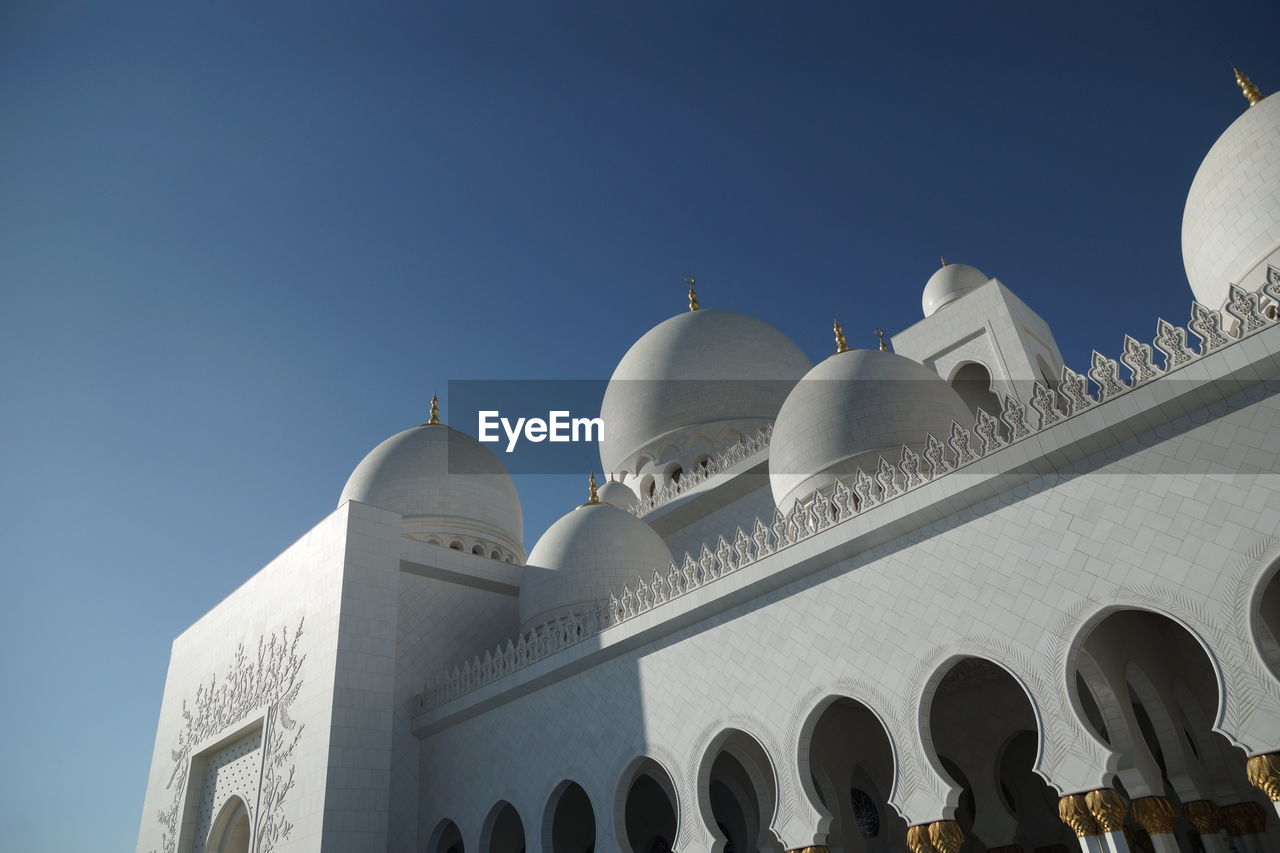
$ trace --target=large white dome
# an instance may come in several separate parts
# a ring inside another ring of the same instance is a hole
[[[605,503],[588,503],[573,510],[554,523],[533,547],[524,571],[519,600],[519,613],[523,632],[555,618],[567,615],[576,609],[589,607],[642,577],[649,579],[657,568],[665,575],[672,561],[672,556],[664,541],[647,523],[625,511]]]
[[[497,549],[499,558],[521,563],[524,557],[522,511],[516,488],[498,459],[489,449],[472,437],[441,424],[428,424],[405,430],[385,440],[366,455],[352,473],[341,494],[339,506],[349,499],[389,509],[402,515],[405,535],[447,547],[461,545],[463,550],[492,556]]]
[[[796,386],[784,404],[775,425],[770,448],[770,483],[776,505],[786,514],[800,500],[861,468],[872,475],[879,455],[896,462],[904,445],[920,451],[930,433],[943,440],[948,436],[952,422],[970,423],[972,416],[962,399],[943,379],[919,363],[896,354],[874,350],[851,350],[832,356],[815,367]]]
[[[635,473],[638,456],[658,454],[671,443],[681,451],[700,435],[708,439],[722,439],[732,432],[746,435],[773,421],[792,386],[812,365],[807,357],[789,338],[765,322],[737,312],[705,309],[680,314],[657,325],[638,340],[621,359],[607,388],[601,410],[606,432],[599,451],[606,471]]]
[[[1187,276],[1197,301],[1213,309],[1220,308],[1228,296],[1228,285],[1234,283],[1251,290],[1260,286],[1268,263],[1280,265],[1280,97],[1271,96],[1248,108],[1227,129],[1209,151],[1194,178],[1183,215],[1182,247]]]

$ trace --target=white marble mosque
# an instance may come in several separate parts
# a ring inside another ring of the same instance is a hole
[[[438,417],[387,438],[358,463],[329,515],[174,640],[137,845],[139,853],[283,851],[431,853],[686,853],[791,851],[869,853],[1141,853],[1280,853],[1280,96],[1265,98],[1239,74],[1248,103],[1201,163],[1186,203],[1181,244],[1193,297],[1187,317],[1156,319],[1121,341],[1098,341],[1090,365],[1064,365],[1050,325],[1003,282],[965,264],[944,262],[923,287],[923,318],[870,349],[851,349],[837,324],[832,354],[816,365],[768,322],[698,301],[640,336],[619,361],[602,404],[601,479],[525,553],[520,497],[494,452]]]

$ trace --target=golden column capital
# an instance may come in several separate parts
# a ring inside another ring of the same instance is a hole
[[[1104,788],[1088,792],[1085,796],[1086,806],[1097,824],[1101,833],[1112,833],[1122,831],[1124,827],[1125,803],[1124,799],[1116,790],[1109,788]]]
[[[964,834],[958,822],[954,820],[940,820],[929,824],[929,838],[934,849],[940,853],[958,853],[964,842]]]
[[[1175,811],[1171,803],[1163,796],[1148,796],[1135,799],[1131,802],[1131,810],[1136,821],[1149,835],[1169,834],[1174,832]]]
[[[1259,834],[1265,831],[1267,812],[1262,806],[1255,802],[1241,802],[1224,806],[1221,810],[1229,833],[1234,836]]]
[[[1086,795],[1077,793],[1063,796],[1059,801],[1059,818],[1080,838],[1098,835],[1100,831],[1086,803]]]
[[[910,853],[937,853],[934,848],[929,838],[929,824],[910,825],[907,830],[906,841]]]
[[[1183,807],[1185,816],[1196,832],[1202,835],[1213,835],[1225,828],[1224,817],[1220,808],[1210,800],[1203,799],[1185,803]]]
[[[1280,753],[1268,753],[1249,757],[1247,764],[1247,774],[1250,783],[1264,792],[1272,802],[1280,802]]]

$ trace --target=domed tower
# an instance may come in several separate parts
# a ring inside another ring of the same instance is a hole
[[[524,562],[522,509],[514,484],[497,457],[479,441],[440,422],[437,398],[433,395],[429,422],[393,435],[371,450],[351,473],[337,505],[352,500],[392,510],[402,515],[404,536],[512,563]]]
[[[611,472],[605,483],[599,487],[598,496],[600,501],[624,509],[636,502],[636,495],[629,487],[616,480]]]
[[[777,418],[769,453],[770,484],[776,505],[784,513],[790,512],[796,502],[861,469],[872,475],[881,455],[895,462],[905,445],[918,452],[923,449],[929,434],[945,439],[953,422],[968,423],[972,418],[963,400],[938,375],[911,359],[886,351],[849,349],[837,322],[837,352],[807,373],[787,398]]]
[[[607,387],[600,413],[605,426],[599,452],[604,469],[613,472],[641,498],[679,478],[682,472],[773,421],[787,394],[812,363],[786,335],[761,320],[732,311],[700,309],[690,276],[690,310],[658,324],[633,344],[618,364]]]
[[[1032,381],[1053,385],[1061,376],[1063,361],[1048,323],[999,280],[991,277],[975,267],[942,259],[940,267],[927,280],[922,295],[923,320],[892,337],[894,351],[926,366],[945,380],[964,400],[972,415],[980,407],[997,416],[1002,408],[1001,395],[1007,395],[1026,404],[1031,399]]]
[[[519,615],[522,633],[579,609],[588,608],[641,577],[650,578],[656,568],[665,572],[673,561],[671,553],[662,538],[643,520],[600,499],[593,474],[590,480],[588,500],[555,522],[533,547],[524,570],[519,599]]]
[[[1280,98],[1263,96],[1245,74],[1235,73],[1249,105],[1215,142],[1198,169],[1187,198],[1182,225],[1182,250],[1187,276],[1196,300],[1211,309],[1220,309],[1227,298],[1230,284],[1235,284],[1247,290],[1256,290],[1263,282],[1268,264],[1280,267]]]

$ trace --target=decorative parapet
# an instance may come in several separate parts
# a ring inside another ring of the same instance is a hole
[[[517,639],[429,680],[416,699],[416,712],[430,710],[751,564],[972,463],[1164,376],[1278,322],[1275,306],[1280,305],[1280,269],[1269,266],[1266,280],[1256,293],[1232,285],[1223,313],[1193,302],[1189,330],[1201,341],[1198,351],[1187,345],[1187,330],[1158,318],[1154,346],[1163,356],[1163,365],[1154,363],[1152,347],[1127,335],[1119,362],[1095,351],[1086,376],[1064,367],[1056,388],[1035,382],[1029,408],[1006,395],[998,418],[980,409],[972,428],[953,423],[945,441],[929,434],[922,455],[904,446],[898,459],[880,458],[872,476],[860,469],[852,478],[840,479],[796,505],[787,516],[778,511],[767,521],[757,518],[749,531],[738,526],[731,536],[720,535],[713,546],[704,543],[696,557],[686,552],[682,561],[638,579],[591,607],[538,627]],[[717,456],[703,473],[690,474],[681,489],[669,487],[632,510],[640,516],[768,446],[772,428],[767,428]],[[1120,375],[1121,364],[1130,373],[1127,380]]]
[[[768,447],[772,433],[772,424],[766,424],[754,434],[740,440],[693,469],[683,473],[679,482],[672,483],[657,491],[650,497],[641,499],[626,508],[632,514],[641,517],[682,495],[708,480],[714,475],[725,471]]]

